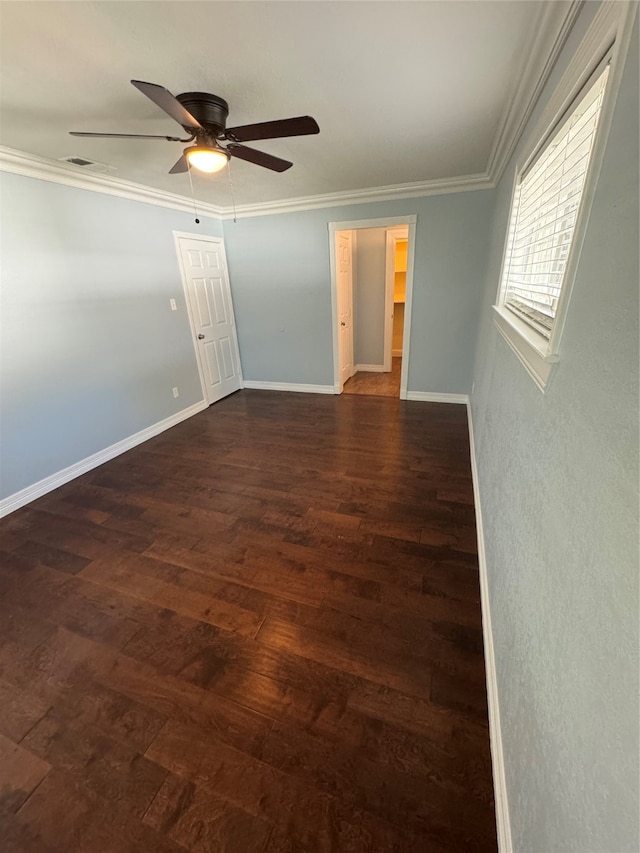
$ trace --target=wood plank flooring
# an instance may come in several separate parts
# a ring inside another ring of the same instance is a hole
[[[392,362],[392,371],[385,373],[359,371],[344,383],[343,393],[365,395],[394,397],[399,398],[400,392],[402,357],[393,357]]]
[[[482,853],[496,850],[475,533],[466,416],[463,406],[406,402],[391,398],[242,391],[0,521],[0,817],[3,851],[85,853],[191,851],[218,853]]]

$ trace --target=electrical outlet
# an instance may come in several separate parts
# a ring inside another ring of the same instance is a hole
[[[177,307],[176,300],[173,298],[171,298],[170,301],[170,306],[172,311],[177,311]]]
[[[174,398],[178,398],[179,396],[179,391],[178,387],[173,387],[172,392],[173,392],[173,396]]]

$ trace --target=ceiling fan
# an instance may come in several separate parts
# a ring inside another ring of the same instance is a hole
[[[160,85],[131,79],[132,84],[185,129],[188,138],[155,135],[81,132],[71,131],[71,135],[81,137],[96,137],[158,139],[174,142],[188,142],[193,144],[184,149],[183,154],[170,170],[170,174],[185,172],[192,166],[204,172],[212,173],[224,168],[230,157],[235,157],[281,173],[292,166],[291,162],[240,144],[249,141],[313,134],[319,133],[319,126],[311,116],[302,116],[235,127],[226,128],[226,121],[229,110],[227,102],[219,96],[200,92],[188,92],[176,96]]]

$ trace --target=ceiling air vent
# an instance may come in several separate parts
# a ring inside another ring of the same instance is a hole
[[[86,160],[78,157],[71,156],[71,157],[64,158],[66,162],[69,162],[79,166],[88,166],[93,164],[93,161]]]
[[[66,157],[60,158],[60,162],[64,162],[92,171],[100,173],[106,173],[115,171],[116,167],[111,166],[96,161],[92,161],[82,157],[72,155]]]

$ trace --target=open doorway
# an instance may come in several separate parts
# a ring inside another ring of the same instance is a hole
[[[334,393],[361,394],[406,398],[409,357],[411,304],[416,216],[408,216],[385,219],[329,223],[334,317]]]

